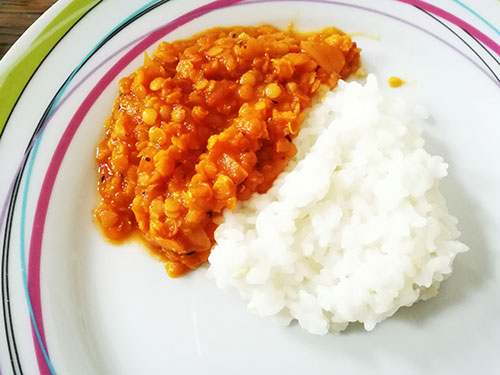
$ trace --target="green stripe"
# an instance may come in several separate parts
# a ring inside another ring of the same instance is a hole
[[[3,131],[7,120],[11,112],[21,93],[29,80],[43,60],[57,43],[79,19],[83,16],[94,6],[102,0],[73,0],[47,25],[30,45],[26,51],[12,64],[0,78],[0,136]]]

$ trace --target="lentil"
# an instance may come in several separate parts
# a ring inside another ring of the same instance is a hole
[[[94,213],[106,236],[113,240],[122,240],[138,229],[144,238],[165,261],[167,273],[172,277],[177,277],[205,262],[214,241],[215,222],[224,209],[234,209],[237,200],[249,199],[252,193],[265,193],[296,152],[293,141],[305,116],[303,112],[308,107],[321,85],[336,86],[338,79],[347,77],[359,68],[359,50],[351,39],[336,28],[330,28],[314,33],[302,34],[289,30],[284,31],[266,25],[258,27],[213,28],[187,39],[173,42],[161,42],[151,57],[146,54],[144,64],[134,73],[119,80],[119,93],[110,118],[105,124],[105,135],[97,148],[98,189],[101,199]]]

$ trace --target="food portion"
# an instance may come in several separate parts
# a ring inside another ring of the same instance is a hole
[[[431,156],[423,147],[421,121],[402,100],[386,98],[380,93],[375,76],[369,76],[366,86],[342,82],[309,112],[300,132],[294,142],[298,151],[268,192],[238,203],[235,210],[224,212],[223,222],[215,232],[216,244],[209,259],[209,273],[221,289],[235,289],[248,304],[248,309],[262,316],[274,316],[288,323],[294,319],[307,331],[317,334],[343,330],[352,322],[362,322],[368,331],[401,308],[436,295],[441,282],[450,274],[454,256],[469,249],[458,240],[457,220],[449,214],[438,186],[440,180],[447,175],[447,165],[440,156]]]
[[[105,125],[106,133],[97,150],[100,202],[94,213],[106,236],[113,240],[122,240],[137,230],[165,261],[168,274],[174,278],[197,267],[207,259],[214,240],[215,221],[225,209],[234,209],[239,201],[247,200],[255,193],[265,193],[296,154],[294,139],[299,133],[306,109],[323,86],[334,88],[340,78],[346,78],[359,68],[359,50],[350,38],[337,29],[331,28],[316,33],[300,34],[292,30],[282,31],[270,26],[253,27],[213,28],[188,39],[169,43],[163,42],[136,72],[120,80],[119,93],[111,116]]]
[[[250,310],[262,316],[272,316],[288,324],[293,320],[314,335],[343,330],[352,322],[362,322],[368,331],[402,307],[435,296],[442,280],[449,276],[455,256],[469,249],[458,240],[457,220],[449,214],[438,186],[448,167],[441,157],[427,154],[421,134],[422,119],[399,99],[382,96],[375,77],[370,75],[365,86],[343,81],[360,68],[359,50],[351,38],[333,27],[314,33],[302,34],[269,26],[213,28],[183,41],[163,42],[136,72],[119,80],[119,94],[97,150],[99,203],[94,213],[107,238],[118,241],[138,232],[165,263],[169,276],[177,277],[209,260],[209,273],[219,288],[238,290]],[[392,88],[405,84],[402,79],[392,76],[388,82]]]

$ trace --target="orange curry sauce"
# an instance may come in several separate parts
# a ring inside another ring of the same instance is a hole
[[[161,43],[150,58],[146,53],[144,65],[131,75],[120,80],[119,93],[110,118],[106,121],[104,138],[97,146],[98,188],[101,198],[94,214],[109,239],[122,241],[137,229],[166,263],[166,270],[171,277],[177,277],[205,262],[214,242],[215,219],[225,209],[233,209],[237,201],[249,199],[254,192],[265,193],[296,152],[293,139],[298,133],[308,107],[321,86],[335,87],[339,78],[346,78],[360,66],[359,50],[350,38],[336,28],[329,28],[317,33],[300,34],[291,30],[283,31],[271,26],[252,27],[213,28],[185,40]]]

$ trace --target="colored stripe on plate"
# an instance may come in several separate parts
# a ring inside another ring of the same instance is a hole
[[[499,35],[500,35],[500,30],[496,28],[496,27],[483,17],[477,12],[471,8],[469,6],[458,0],[451,0],[472,14],[479,19],[488,26],[488,27],[494,31]],[[498,5],[500,6],[500,2]],[[500,9],[499,7],[499,11],[500,13]]]
[[[14,102],[11,109],[8,112],[4,122],[0,122],[0,135],[2,130],[2,129],[8,118],[10,111],[15,105],[15,100]],[[92,2],[96,4],[100,2],[102,0],[86,1],[82,0],[82,1],[75,0],[74,2],[70,4],[70,5],[76,2],[78,2],[82,3],[87,2],[92,3]],[[38,63],[32,74],[29,76],[24,84],[25,86],[27,82],[28,82],[31,77],[31,75],[35,72],[38,65]],[[16,102],[17,100],[17,99],[20,95],[21,94],[24,87],[23,85],[22,87],[16,98]],[[45,57],[50,51],[50,48],[47,52],[39,62],[40,63],[42,62]],[[3,86],[4,85],[0,86],[0,95],[2,92]],[[58,40],[57,40],[51,48],[57,44]],[[410,3],[410,1],[405,1],[403,0],[402,2]],[[52,368],[51,370],[52,374],[54,372]],[[1,112],[0,114],[0,121],[1,119]],[[66,30],[68,30],[72,27],[70,27]],[[40,340],[40,337],[38,337],[38,340]],[[2,108],[2,112],[3,110],[5,108]],[[402,0],[398,0],[396,1],[400,1]],[[422,3],[424,2],[420,2],[418,3]],[[36,151],[35,149],[35,153],[36,155]],[[76,19],[75,23],[77,21]],[[428,3],[423,3],[426,4]],[[45,28],[44,31],[46,30]],[[63,32],[63,34],[62,37],[64,34]],[[1,95],[0,98],[1,100]],[[42,328],[43,330],[43,325]],[[45,357],[45,352],[44,355]]]
[[[103,76],[78,108],[70,121],[55,150],[44,179],[36,207],[32,230],[28,263],[28,290],[35,322],[39,331],[39,338],[36,334],[35,347],[40,374],[55,374],[54,368],[49,368],[49,362],[42,352],[41,347],[46,345],[41,304],[40,273],[42,241],[48,207],[54,184],[63,159],[77,129],[92,106],[104,90],[111,82],[135,57],[139,55],[150,45],[165,35],[190,21],[214,10],[226,7],[244,0],[216,0],[193,10],[175,19],[161,28],[154,31],[135,46],[126,54]]]
[[[3,132],[5,125],[23,90],[44,59],[60,40],[71,28],[79,19],[102,0],[73,0],[47,25],[31,44],[27,51],[0,77],[0,102],[2,105],[0,108],[0,137]]]
[[[21,243],[20,254],[23,283],[33,330],[33,337],[36,354],[41,374],[55,374],[56,372],[51,362],[46,343],[43,325],[38,323],[42,321],[42,312],[40,306],[36,305],[34,310],[31,300],[30,287],[28,282],[27,269],[25,259],[26,248],[25,243],[25,227],[26,203],[34,160],[35,160],[44,127],[39,125],[33,136],[36,140],[32,149],[28,151],[27,156],[31,153],[31,158],[28,165],[21,212]],[[129,16],[111,31],[89,52],[78,66],[74,70],[57,93],[43,117],[42,124],[51,116],[53,110],[57,108],[57,104],[61,99],[62,95],[76,74],[82,67],[93,55],[98,50],[118,32],[143,14],[170,0],[152,0]],[[131,45],[142,39],[139,38],[126,45]]]
[[[470,34],[487,46],[497,54],[500,56],[500,45],[498,44],[482,32],[473,26],[456,16],[438,7],[428,3],[421,0],[397,0],[397,1],[418,7],[436,15],[441,18],[465,30]]]

